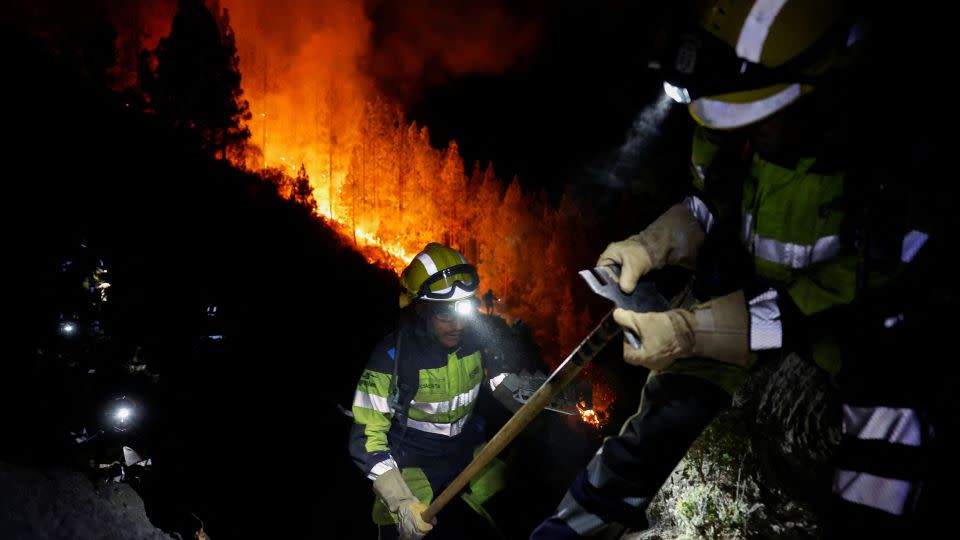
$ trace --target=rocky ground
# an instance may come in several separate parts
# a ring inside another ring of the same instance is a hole
[[[39,470],[0,462],[0,538],[7,540],[59,539],[136,540],[171,540],[175,538],[154,527],[147,517],[142,500],[129,484],[108,481],[95,484],[83,474],[62,469]]]
[[[696,442],[674,471],[648,510],[648,518],[654,526],[648,531],[624,535],[629,540],[666,540],[700,538],[723,540],[771,538],[801,539],[818,537],[820,532],[819,508],[830,494],[830,455],[839,442],[839,420],[834,393],[827,374],[795,353],[767,360],[754,370],[734,400],[733,406],[715,420]]]

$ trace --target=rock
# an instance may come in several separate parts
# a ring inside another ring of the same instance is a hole
[[[152,525],[146,515],[143,503],[133,488],[126,484],[113,482],[96,485],[80,473],[64,470],[39,470],[0,462],[0,526],[0,538],[7,540],[47,539],[82,540],[172,540],[173,538]]]
[[[821,504],[830,496],[831,458],[839,442],[839,406],[828,376],[813,364],[792,353],[763,360],[751,373],[744,385],[734,398],[732,407],[717,417],[691,448],[673,472],[648,509],[648,519],[653,525],[649,531],[627,534],[623,538],[636,539],[659,538],[664,540],[686,538],[733,539],[781,538],[794,539],[819,537]]]

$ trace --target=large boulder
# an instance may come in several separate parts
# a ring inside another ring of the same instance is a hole
[[[112,482],[95,484],[82,474],[66,470],[39,470],[0,462],[0,538],[7,540],[59,539],[74,540],[173,540],[171,536],[154,527],[147,517],[142,500],[129,484]]]
[[[776,538],[817,538],[821,532],[820,516],[831,489],[831,458],[839,442],[839,407],[836,393],[827,374],[797,354],[783,354],[763,361],[753,370],[742,388],[734,397],[733,406],[715,419],[676,468],[648,509],[648,517],[653,525],[648,531],[625,534],[628,539],[663,540],[685,538],[735,539]]]

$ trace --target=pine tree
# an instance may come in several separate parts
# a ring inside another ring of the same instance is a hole
[[[250,118],[248,102],[242,98],[241,77],[234,35],[229,23],[229,12],[225,9],[215,16],[201,0],[179,0],[178,7],[169,35],[161,40],[154,54],[156,62],[155,72],[143,77],[144,90],[149,98],[151,107],[159,117],[179,129],[186,129],[200,137],[202,146],[212,153],[219,153],[221,159],[226,159],[228,152],[241,153],[250,135],[249,129],[241,124]],[[147,62],[143,62],[144,69],[150,69]]]
[[[316,212],[318,208],[318,205],[313,194],[313,189],[310,183],[309,177],[303,163],[302,162],[296,178],[294,181],[291,198],[295,201]]]

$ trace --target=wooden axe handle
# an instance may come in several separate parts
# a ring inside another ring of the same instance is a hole
[[[421,515],[424,521],[431,522],[440,510],[469,483],[472,478],[507,446],[579,373],[587,363],[594,359],[601,349],[623,330],[613,319],[611,310],[595,328],[548,378],[545,382],[486,444],[481,451],[449,485],[434,499],[430,505]]]

